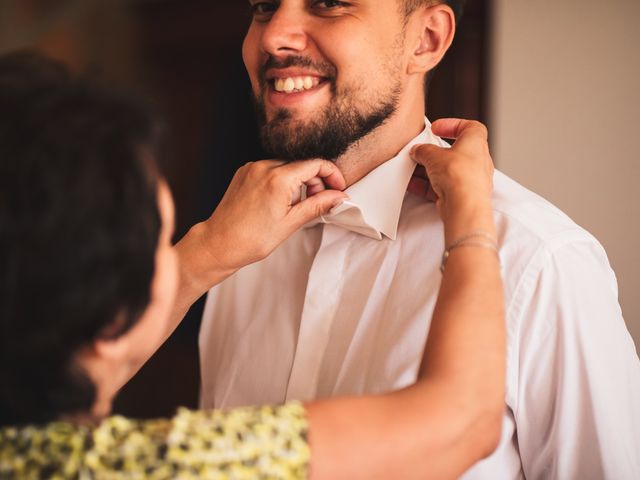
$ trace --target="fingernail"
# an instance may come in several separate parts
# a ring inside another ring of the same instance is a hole
[[[350,198],[348,196],[344,196],[346,197],[340,198],[335,200],[332,205],[332,209],[336,208],[341,205],[347,200]]]
[[[415,155],[415,152],[418,146],[416,145],[415,145],[411,148],[410,153],[410,155],[413,159]]]

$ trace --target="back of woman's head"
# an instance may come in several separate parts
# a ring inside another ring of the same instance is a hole
[[[22,53],[0,57],[0,425],[47,422],[65,414],[88,411],[94,402],[95,391],[87,376],[74,365],[73,358],[80,348],[105,335],[117,336],[132,326],[149,301],[160,222],[157,206],[157,174],[153,159],[157,125],[147,109],[137,100],[91,81],[73,76],[61,65],[34,54]]]

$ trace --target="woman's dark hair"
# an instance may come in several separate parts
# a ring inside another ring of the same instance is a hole
[[[80,348],[105,335],[116,337],[134,325],[149,302],[155,255],[161,223],[157,205],[157,185],[159,174],[154,161],[158,123],[147,107],[135,98],[88,79],[72,76],[64,66],[34,53],[18,53],[0,57],[0,425],[49,422],[62,415],[89,411],[95,400],[95,389],[86,374],[75,365],[74,358]]]

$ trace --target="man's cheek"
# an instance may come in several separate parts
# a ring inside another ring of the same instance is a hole
[[[254,84],[257,82],[259,66],[258,57],[255,52],[253,46],[252,42],[245,40],[242,50],[242,56],[246,71]]]

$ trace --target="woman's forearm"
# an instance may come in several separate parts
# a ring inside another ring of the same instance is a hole
[[[215,246],[223,242],[217,242],[208,231],[207,222],[202,222],[192,227],[189,231],[174,247],[178,255],[180,267],[180,275],[178,291],[167,331],[167,337],[175,330],[193,304],[213,287],[232,275],[238,269],[230,268],[222,263],[220,257],[224,255],[223,251],[217,252]]]
[[[461,239],[468,238],[459,246],[451,250],[445,268],[420,372],[420,378],[445,378],[447,383],[476,394],[485,391],[479,398],[502,398],[504,386],[505,351],[504,318],[504,303],[498,251],[490,247],[493,243],[497,249],[497,241],[492,209],[489,201],[468,206],[457,206],[455,213],[445,223],[445,245],[451,245]]]
[[[210,289],[243,267],[266,258],[275,248],[301,227],[321,214],[325,213],[347,197],[342,191],[346,185],[342,176],[335,164],[325,160],[313,160],[289,163],[266,160],[247,164],[237,171],[225,195],[210,218],[192,227],[189,231],[174,247],[178,257],[180,268],[179,286],[170,317],[164,329],[164,334],[157,342],[153,351],[157,350],[175,330],[193,304]],[[295,194],[308,182],[326,185],[327,189],[301,201]],[[149,358],[145,358],[131,368],[132,377]]]
[[[451,421],[447,431],[452,442],[463,444],[465,440],[478,447],[478,454],[485,456],[494,449],[499,438],[501,414],[503,410],[506,365],[504,313],[504,303],[498,251],[473,244],[473,240],[486,241],[482,236],[470,240],[470,246],[461,246],[451,251],[445,269],[419,377],[444,393],[445,403],[443,411],[454,406],[450,413]],[[465,225],[462,229],[446,229],[444,244],[448,245],[467,235],[480,232],[496,238],[491,206],[488,202],[483,207],[471,209],[469,218],[465,218],[466,214],[459,214],[459,225]],[[457,222],[445,222],[448,226]]]
[[[139,360],[136,364],[131,364],[128,377],[123,380],[121,387],[135,375],[172,334],[182,321],[193,304],[211,288],[225,279],[237,270],[223,267],[211,250],[218,244],[208,233],[206,221],[195,225],[173,248],[177,251],[180,273],[177,295],[168,322],[162,324],[158,327],[164,329],[163,335],[156,340],[148,356]]]
[[[327,212],[337,203],[344,200],[346,196],[342,191],[346,186],[341,173],[333,163],[323,160],[313,160],[289,163],[267,160],[246,164],[237,171],[224,197],[210,218],[193,226],[174,248],[178,254],[180,266],[180,279],[177,297],[166,333],[165,339],[175,330],[191,306],[210,289],[243,267],[265,258],[280,244],[301,227],[321,214]],[[302,201],[294,196],[293,192],[300,192],[301,187],[310,180],[326,185],[327,189]]]

